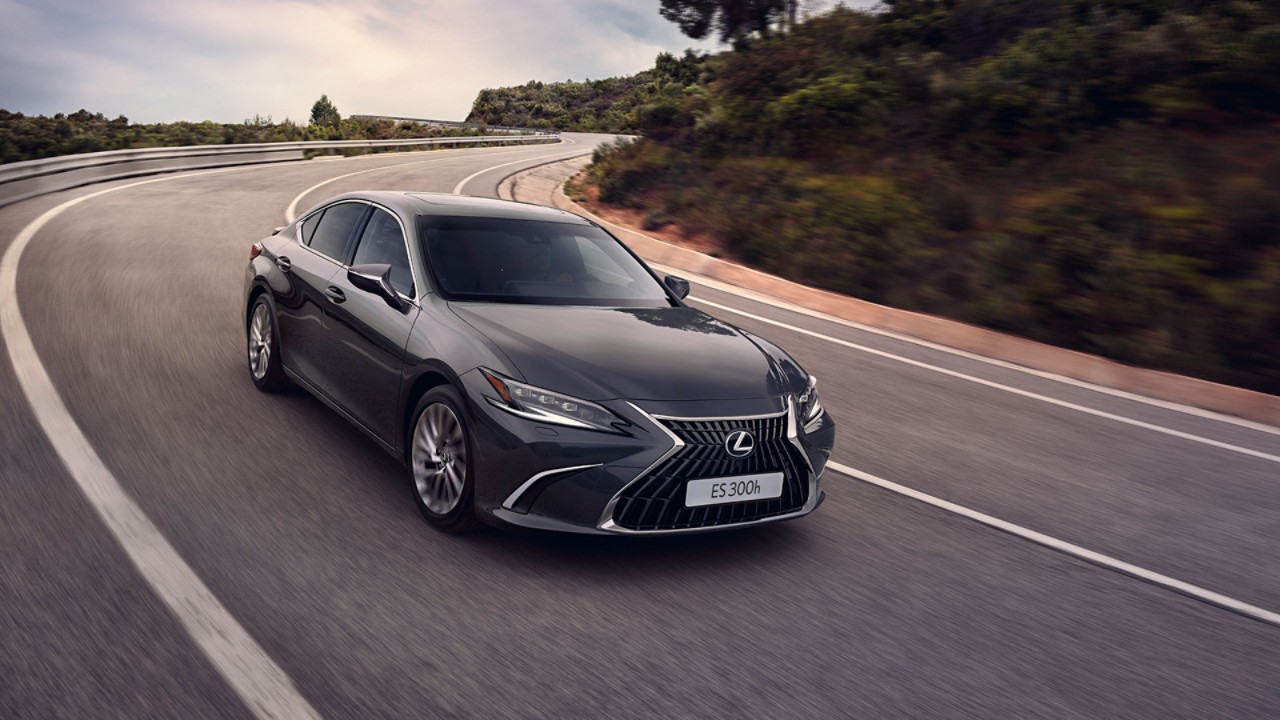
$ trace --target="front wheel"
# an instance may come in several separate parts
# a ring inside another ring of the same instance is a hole
[[[479,524],[474,512],[474,479],[469,437],[461,400],[451,387],[437,387],[427,392],[419,402],[415,410],[409,457],[415,503],[428,522],[440,530],[456,533],[474,530]]]
[[[285,389],[288,384],[280,359],[278,335],[274,318],[269,301],[265,294],[260,294],[255,300],[250,312],[246,332],[249,371],[252,380],[258,389],[265,392],[275,392]]]

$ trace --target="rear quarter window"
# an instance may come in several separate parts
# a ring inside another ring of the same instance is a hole
[[[312,236],[317,225],[324,211],[320,211],[306,218],[299,223],[298,230],[298,240],[305,245],[310,245]]]

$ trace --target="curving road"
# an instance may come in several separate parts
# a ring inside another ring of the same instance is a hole
[[[89,198],[55,216],[29,240],[17,272],[17,301],[36,352],[72,418],[125,491],[317,714],[328,718],[409,717],[1022,717],[1266,718],[1280,716],[1280,627],[997,530],[833,470],[825,478],[829,501],[805,521],[747,531],[667,539],[594,539],[488,532],[462,537],[442,536],[420,521],[396,462],[306,394],[264,397],[244,377],[240,277],[249,244],[281,223],[295,197],[303,209],[333,194],[362,187],[490,194],[510,172],[592,149],[600,136],[566,135],[571,145],[463,150],[305,162],[173,177]],[[815,375],[840,432],[834,459],[854,473],[875,476],[1268,611],[1280,611],[1280,431],[1116,396],[810,315],[699,283],[693,304],[783,345]],[[130,561],[38,425],[5,351],[0,374],[0,717],[252,717],[252,711]],[[46,209],[125,182],[84,188],[19,203],[0,211],[0,254]]]

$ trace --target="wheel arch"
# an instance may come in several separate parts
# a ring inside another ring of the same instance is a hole
[[[264,283],[260,282],[255,282],[249,293],[247,301],[245,304],[243,317],[244,325],[247,328],[251,318],[252,310],[258,299],[262,295],[267,294],[269,308],[274,312],[268,289]]]
[[[415,377],[404,396],[405,400],[402,407],[402,423],[400,436],[401,444],[400,450],[403,461],[409,462],[410,435],[413,430],[413,414],[420,399],[433,388],[444,386],[453,386],[462,398],[465,406],[465,394],[460,381],[452,372],[443,367],[430,363],[424,370]]]

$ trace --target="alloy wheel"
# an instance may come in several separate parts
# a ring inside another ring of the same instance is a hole
[[[248,339],[248,355],[250,368],[253,378],[257,381],[261,381],[265,378],[270,366],[271,355],[272,327],[268,308],[266,303],[260,303],[255,306],[250,323]]]
[[[412,450],[412,469],[416,489],[424,505],[433,513],[440,515],[448,514],[457,506],[463,494],[467,477],[467,456],[466,441],[462,425],[452,409],[443,403],[436,402],[427,406],[420,415],[415,426]]]

